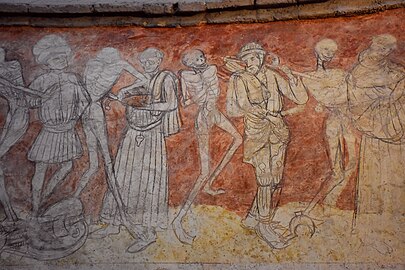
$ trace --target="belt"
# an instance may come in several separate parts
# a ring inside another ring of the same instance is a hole
[[[75,128],[76,121],[71,121],[67,123],[64,123],[56,125],[50,125],[44,124],[44,130],[49,131],[47,132],[57,133],[61,133],[69,131]]]

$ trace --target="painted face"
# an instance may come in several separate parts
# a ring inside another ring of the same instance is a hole
[[[102,62],[109,64],[116,63],[121,60],[120,54],[119,54],[118,50],[117,50],[113,48],[104,48],[98,53],[97,58],[98,59]]]
[[[198,51],[195,55],[193,65],[197,67],[200,66],[204,65],[206,63],[206,59],[203,53],[199,52]]]
[[[48,59],[47,61],[47,65],[50,69],[55,70],[61,70],[65,69],[68,65],[68,63],[67,56],[64,54],[59,54]]]
[[[150,73],[154,72],[158,69],[161,62],[161,59],[156,57],[150,57],[152,58],[148,58],[142,59],[140,61],[142,66],[145,71],[145,72]]]
[[[261,60],[258,54],[252,53],[250,53],[243,57],[242,60],[243,61],[246,63],[246,70],[254,74],[256,74],[260,69],[262,62],[261,64]]]
[[[321,47],[317,52],[319,58],[323,61],[324,61],[328,62],[332,60],[336,53],[337,49],[337,48],[330,46],[323,46],[325,47]]]
[[[387,57],[395,48],[395,46],[391,45],[392,46],[387,46],[380,44],[372,44],[370,47],[370,56],[371,56],[375,59],[383,59]]]

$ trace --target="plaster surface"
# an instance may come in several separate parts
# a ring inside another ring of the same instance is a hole
[[[112,267],[143,269],[281,269],[341,269],[386,268],[399,269],[403,268],[404,150],[404,17],[403,8],[374,14],[353,17],[251,24],[204,25],[180,28],[106,27],[62,28],[0,27],[0,45],[6,54],[1,64],[0,124],[3,128],[1,169],[4,187],[1,193],[5,219],[1,225],[1,265],[11,269],[23,269],[34,266],[44,269],[64,268],[102,269]]]

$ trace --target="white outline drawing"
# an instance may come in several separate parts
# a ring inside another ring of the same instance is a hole
[[[284,248],[290,243],[277,231],[278,223],[273,219],[278,207],[278,199],[281,193],[286,149],[289,141],[289,130],[283,119],[284,116],[300,111],[295,108],[288,110],[283,110],[283,98],[286,97],[295,103],[302,105],[307,102],[308,96],[303,87],[297,87],[299,81],[289,73],[285,73],[288,77],[288,81],[273,69],[280,61],[273,61],[272,66],[266,64],[266,55],[271,56],[275,59],[279,59],[272,54],[266,52],[260,44],[254,42],[244,45],[236,57],[225,57],[226,68],[232,72],[228,88],[227,109],[228,115],[243,116],[245,125],[244,142],[244,162],[251,164],[255,168],[256,180],[258,186],[256,195],[248,214],[242,222],[243,227],[253,230],[273,248]]]
[[[234,126],[230,121],[222,112],[218,110],[216,103],[220,92],[216,66],[207,63],[205,55],[203,51],[197,49],[193,49],[183,54],[182,63],[190,69],[181,71],[180,75],[182,94],[183,106],[187,106],[194,103],[198,105],[198,113],[195,122],[195,127],[198,145],[200,161],[200,174],[177,215],[172,224],[174,230],[177,237],[182,243],[191,244],[194,238],[186,232],[182,226],[182,221],[201,188],[204,186],[204,192],[214,196],[226,192],[222,189],[216,190],[212,190],[212,183],[231,159],[236,151],[242,143],[242,137]],[[215,125],[219,127],[233,137],[233,141],[213,171],[210,168],[210,164],[211,158],[209,154],[210,130]]]
[[[382,239],[374,239],[373,235],[376,231],[384,230],[387,224],[395,222],[396,217],[403,217],[405,198],[405,72],[404,66],[391,61],[390,56],[397,48],[397,41],[395,37],[389,34],[383,34],[373,37],[370,46],[360,53],[357,62],[347,78],[348,83],[349,107],[354,125],[361,134],[360,152],[353,224],[354,232],[359,232],[363,242],[377,250],[382,254],[388,254],[392,252],[392,247]]]
[[[339,69],[329,69],[326,66],[334,57],[338,48],[337,43],[331,39],[323,39],[316,44],[314,49],[317,61],[316,71],[311,72],[301,73],[292,71],[291,73],[301,77],[302,83],[307,91],[317,100],[318,104],[315,109],[318,113],[326,109],[328,112],[328,117],[326,121],[325,132],[325,138],[328,144],[328,154],[332,170],[332,174],[326,178],[317,192],[302,214],[308,216],[312,209],[323,199],[331,206],[335,206],[338,198],[341,192],[346,185],[350,177],[356,169],[356,138],[354,134],[348,109],[347,83],[346,82],[347,73],[343,70]],[[348,157],[348,161],[345,165],[345,150],[347,151]]]
[[[75,125],[88,103],[85,92],[75,75],[65,71],[71,51],[70,47],[62,37],[55,35],[46,35],[33,46],[33,53],[38,63],[48,68],[48,72],[38,77],[31,83],[29,88],[22,87],[7,81],[1,80],[2,85],[7,85],[16,96],[23,100],[24,106],[39,107],[39,118],[43,124],[42,129],[31,148],[29,154],[29,159],[36,162],[36,169],[32,182],[33,204],[32,215],[24,219],[2,222],[0,226],[0,251],[33,258],[39,260],[49,260],[61,258],[70,255],[82,246],[87,238],[87,226],[83,214],[83,207],[79,199],[73,198],[63,199],[47,208],[40,208],[41,194],[47,168],[51,164],[61,164],[60,168],[51,178],[43,194],[46,199],[62,181],[72,168],[72,160],[81,155],[81,146],[75,130]],[[20,93],[24,93],[24,97],[20,97]]]
[[[2,158],[9,150],[25,133],[28,127],[29,121],[29,108],[25,98],[24,92],[14,87],[15,86],[23,87],[24,83],[21,66],[18,61],[6,61],[6,51],[2,48],[0,48],[0,95],[8,101],[8,111],[0,138],[0,158]],[[10,200],[7,193],[4,181],[4,174],[2,166],[0,166],[0,200],[5,210],[7,220],[12,221],[17,221],[18,218],[12,207]]]
[[[120,77],[123,72],[126,71],[136,78],[135,87],[142,86],[147,83],[147,79],[131,65],[126,61],[122,60],[119,51],[114,48],[108,47],[102,49],[95,57],[87,62],[84,74],[84,83],[87,91],[90,97],[91,103],[84,112],[82,118],[83,127],[86,139],[86,142],[89,153],[89,166],[80,179],[75,195],[77,198],[85,188],[93,175],[97,172],[99,168],[98,151],[100,150],[102,158],[104,162],[104,166],[108,188],[112,193],[117,203],[120,216],[127,229],[132,232],[134,229],[132,225],[126,217],[123,203],[117,182],[113,168],[113,162],[109,150],[107,126],[102,102],[107,98],[118,99],[110,91]],[[97,237],[97,231],[91,237]]]
[[[121,195],[130,221],[137,228],[134,236],[135,241],[127,248],[127,252],[133,253],[141,251],[156,241],[157,231],[167,229],[168,223],[168,174],[165,138],[180,131],[180,122],[178,110],[177,93],[178,82],[176,77],[172,72],[159,69],[164,55],[158,48],[148,48],[140,54],[139,59],[144,70],[148,83],[146,87],[140,87],[136,84],[126,87],[119,92],[118,98],[126,107],[127,127],[117,154],[115,165],[115,172]],[[117,205],[110,191],[106,192],[104,199],[101,219],[109,225],[105,228],[101,229],[97,232],[101,237],[119,233],[122,222],[117,212]]]

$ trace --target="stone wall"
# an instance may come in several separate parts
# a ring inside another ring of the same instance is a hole
[[[100,25],[137,25],[147,27],[168,27],[189,26],[203,24],[267,22],[283,20],[308,19],[342,16],[353,16],[372,13],[405,6],[402,0],[388,0],[384,1],[376,0],[259,0],[211,0],[207,1],[197,0],[169,0],[137,1],[119,0],[112,1],[106,0],[74,0],[58,2],[50,0],[40,0],[36,1],[26,0],[0,0],[0,25],[9,25],[56,26],[60,27],[73,26],[78,27]]]

